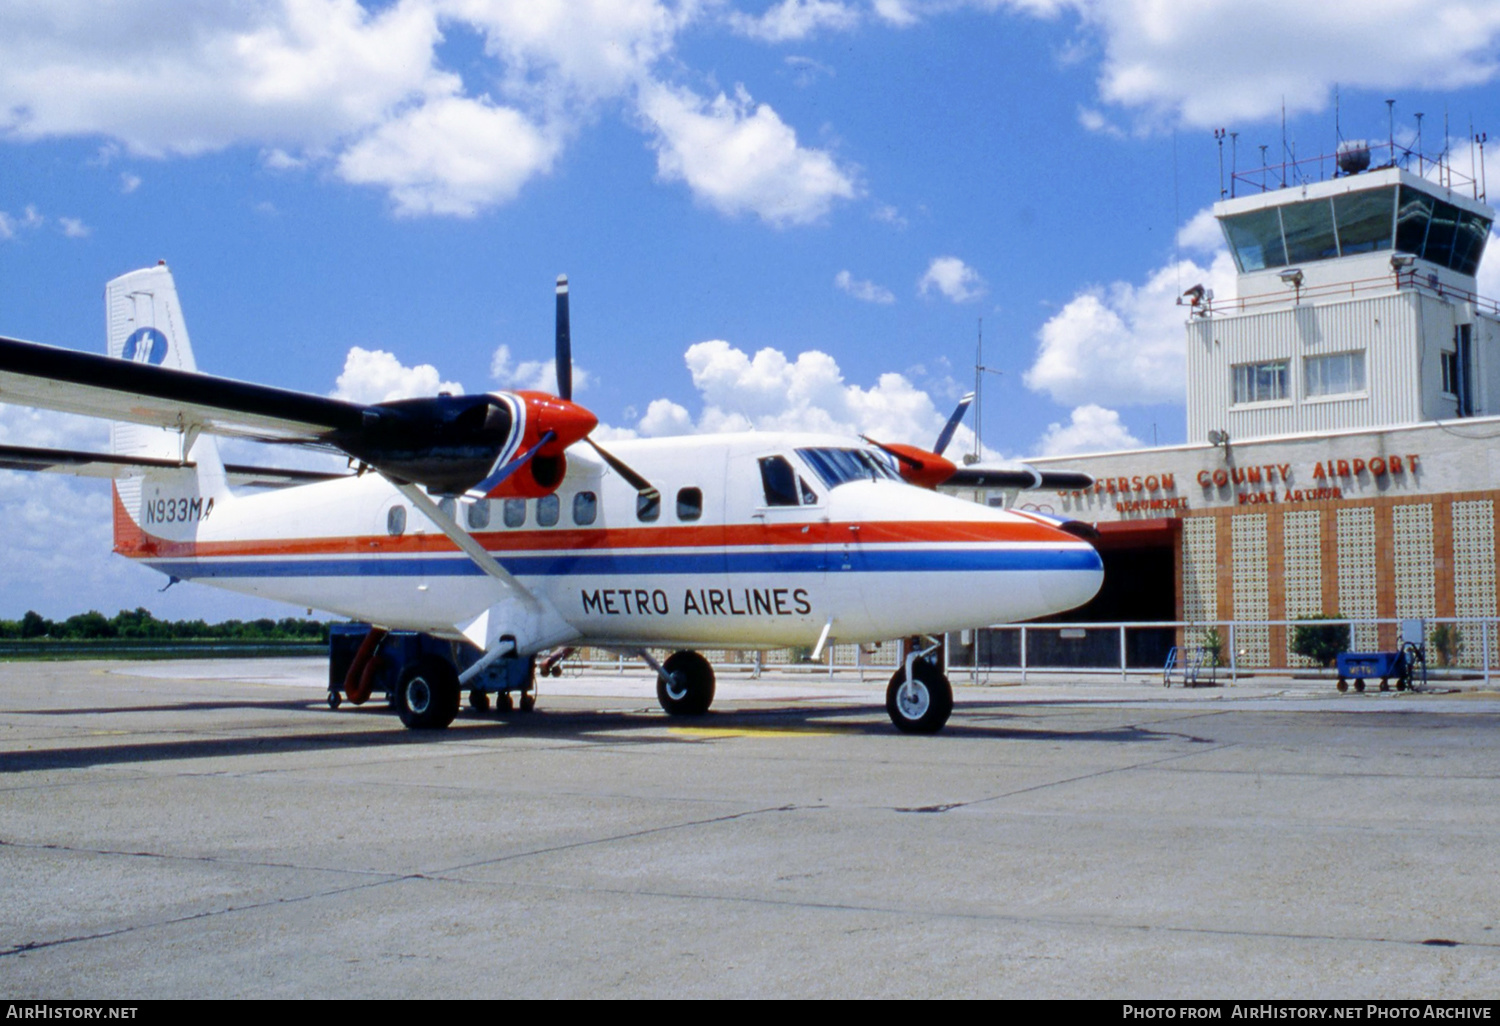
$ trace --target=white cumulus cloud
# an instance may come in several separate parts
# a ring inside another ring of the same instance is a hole
[[[938,408],[930,394],[914,385],[903,373],[883,373],[872,387],[847,382],[833,357],[818,351],[801,352],[793,360],[780,350],[767,347],[751,355],[723,340],[711,340],[688,347],[684,357],[702,406],[696,419],[687,407],[667,399],[654,400],[636,426],[640,434],[649,436],[744,430],[814,431],[854,436],[867,434],[881,441],[933,445],[951,410]],[[957,452],[972,448],[973,434],[965,424],[960,427],[948,449]],[[985,449],[984,458],[999,459],[999,454]]]
[[[1436,0],[1416,5],[1397,0],[1328,0],[1312,5],[1296,0],[1265,0],[1249,5],[1228,0],[990,0],[986,4],[1049,18],[1061,10],[1072,10],[1085,31],[1099,37],[1104,55],[1097,80],[1100,97],[1149,121],[1167,120],[1203,128],[1268,119],[1279,114],[1283,101],[1291,113],[1327,109],[1334,86],[1385,91],[1408,89],[1441,90],[1469,87],[1493,81],[1500,70],[1500,7],[1491,0]]]
[[[1114,405],[1185,401],[1186,309],[1176,304],[1182,291],[1199,283],[1213,290],[1220,301],[1234,297],[1236,275],[1233,262],[1214,226],[1205,224],[1201,213],[1186,226],[1179,238],[1183,245],[1205,246],[1212,255],[1201,263],[1188,259],[1170,263],[1150,273],[1141,285],[1121,281],[1082,290],[1040,328],[1038,352],[1023,379],[1027,387],[1068,405],[1099,401]]]
[[[478,100],[448,97],[423,104],[386,123],[350,148],[337,162],[338,173],[348,182],[386,186],[400,215],[443,214],[471,216],[482,208],[512,200],[527,179],[549,170],[560,146],[516,110]]]
[[[461,394],[465,391],[460,383],[441,381],[439,371],[430,363],[407,368],[392,353],[381,350],[368,350],[355,346],[349,350],[343,370],[336,380],[333,397],[361,403],[373,403],[400,399],[437,395],[440,391]]]
[[[490,371],[493,380],[504,388],[537,390],[555,394],[557,390],[556,359],[514,362],[508,345],[500,345],[492,355]],[[572,368],[572,386],[575,394],[587,388],[590,381],[590,374],[575,362]]]
[[[755,104],[742,85],[732,97],[722,93],[708,101],[689,91],[653,82],[640,88],[640,109],[654,130],[659,177],[667,181],[683,181],[700,201],[729,216],[752,213],[775,227],[820,221],[837,200],[853,199],[859,193],[853,178],[827,152],[799,145],[796,134],[768,104]]]
[[[956,256],[941,256],[933,259],[924,275],[918,281],[919,291],[923,296],[935,291],[956,303],[972,301],[982,297],[987,291],[986,281],[977,272]]]
[[[1059,456],[1080,453],[1113,451],[1141,448],[1144,444],[1134,437],[1121,422],[1118,412],[1091,403],[1073,409],[1069,424],[1051,423],[1038,444],[1038,456]]]
[[[755,17],[739,11],[729,12],[728,19],[730,26],[740,34],[770,42],[780,42],[803,39],[821,30],[842,31],[855,27],[861,21],[861,13],[856,7],[838,0],[783,0]]]
[[[854,278],[849,270],[841,270],[835,277],[835,284],[837,288],[855,298],[865,302],[886,305],[895,303],[895,296],[890,290],[871,281]]]

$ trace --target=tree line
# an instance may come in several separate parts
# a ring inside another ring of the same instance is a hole
[[[0,639],[73,640],[121,640],[264,642],[327,642],[330,624],[290,617],[277,620],[267,618],[245,621],[231,619],[213,625],[201,619],[172,621],[158,619],[146,608],[138,608],[132,611],[122,610],[110,619],[94,609],[57,622],[30,610],[19,620],[0,620]]]

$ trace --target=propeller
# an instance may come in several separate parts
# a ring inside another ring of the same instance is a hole
[[[861,438],[895,458],[900,476],[910,484],[933,489],[942,484],[957,486],[1033,489],[1078,490],[1093,487],[1093,477],[1083,472],[1039,470],[1024,464],[1017,468],[1001,468],[959,467],[941,455],[950,443],[958,425],[975,397],[973,392],[963,396],[939,435],[932,451],[909,445],[879,442],[865,435]]]
[[[556,287],[556,313],[555,362],[558,396],[571,402],[572,388],[571,342],[568,280],[566,275],[558,275]],[[650,482],[628,465],[585,434],[582,438],[614,471],[635,488],[643,501],[659,501],[660,493]]]
[[[963,396],[939,435],[934,445],[932,452],[939,456],[943,454],[950,442],[968,407],[975,400],[975,392],[969,392]]]

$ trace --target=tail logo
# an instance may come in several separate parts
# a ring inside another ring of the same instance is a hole
[[[168,345],[165,335],[157,329],[150,327],[136,329],[125,341],[122,353],[123,360],[161,365],[166,357]]]

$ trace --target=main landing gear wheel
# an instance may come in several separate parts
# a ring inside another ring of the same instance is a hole
[[[898,730],[907,733],[935,733],[943,727],[951,714],[953,701],[951,685],[944,674],[925,660],[917,659],[914,664],[913,680],[908,682],[905,668],[899,669],[893,676],[887,689],[886,702],[888,714]]]
[[[397,689],[397,711],[403,723],[410,729],[442,729],[447,727],[457,715],[460,699],[460,690],[456,672],[451,664],[440,658],[427,657],[417,660],[403,670]]]
[[[669,715],[692,716],[706,714],[715,694],[715,676],[712,666],[701,654],[691,651],[679,651],[663,662],[662,668],[670,682],[659,675],[657,682],[657,694],[660,705]]]
[[[489,711],[491,707],[491,701],[488,693],[478,688],[475,688],[470,691],[469,700],[470,707],[474,710],[481,713]]]

